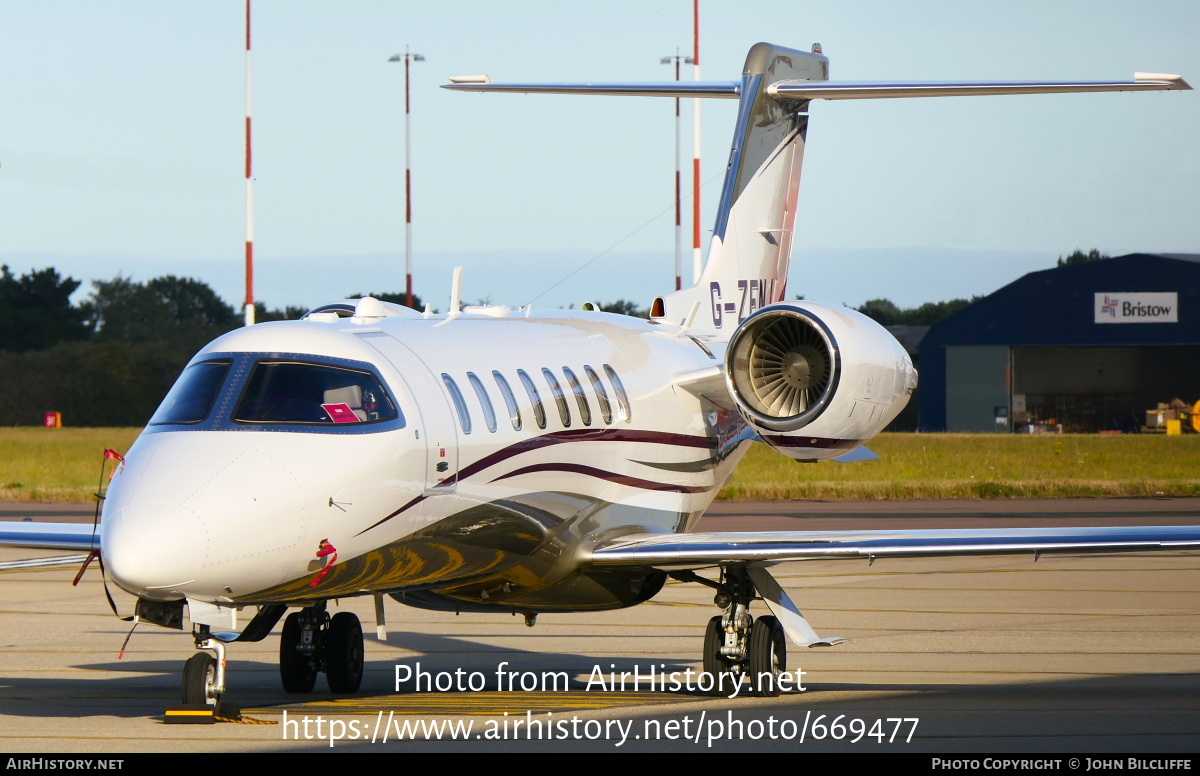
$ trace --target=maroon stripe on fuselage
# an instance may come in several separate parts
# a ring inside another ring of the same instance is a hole
[[[716,449],[717,443],[711,437],[652,431],[606,428],[594,429],[565,430],[523,440],[490,454],[463,468],[453,476],[439,483],[435,488],[442,488],[455,484],[496,464],[526,452],[558,444],[587,441],[615,441],[673,445],[683,447]],[[691,489],[627,477],[630,482],[621,483],[639,487],[655,486],[648,489],[689,493],[702,492],[703,488]],[[372,525],[355,535],[360,535],[392,519],[424,500],[427,495],[421,495]],[[588,471],[584,473],[608,479],[625,476],[586,467],[579,467]],[[536,468],[528,467],[520,472]],[[563,471],[575,471],[568,469],[559,469]],[[519,471],[507,476],[515,476]]]
[[[423,494],[411,500],[403,506],[371,526],[360,531],[356,536],[360,535],[395,517],[424,500],[427,497]]]
[[[606,428],[602,429],[584,429],[555,432],[521,441],[490,454],[463,468],[454,476],[441,483],[437,487],[449,486],[465,479],[498,463],[526,452],[558,444],[586,441],[610,441],[652,443],[688,447],[716,448],[716,441],[709,437],[662,432]]]
[[[530,473],[543,472],[565,472],[589,476],[623,485],[649,490],[692,494],[706,491],[709,488],[677,485],[646,480],[579,464],[563,463],[546,463],[527,466],[496,478],[494,482]]]

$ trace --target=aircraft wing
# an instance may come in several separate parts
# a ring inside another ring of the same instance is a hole
[[[873,559],[885,557],[916,557],[1064,553],[1102,553],[1200,549],[1200,526],[1114,527],[909,530],[886,531],[730,532],[677,534],[634,534],[603,542],[591,552],[592,565],[637,565],[671,569],[699,568],[741,562],[765,565],[788,561],[819,559]]]
[[[33,548],[88,552],[100,550],[100,532],[90,524],[78,523],[1,522],[0,522],[0,547]]]

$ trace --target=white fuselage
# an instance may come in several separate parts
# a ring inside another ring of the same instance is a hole
[[[717,363],[721,357],[669,326],[609,314],[565,311],[530,316],[501,310],[453,317],[409,315],[264,324],[226,334],[198,353],[191,364],[225,358],[233,363],[208,418],[203,423],[149,426],[129,452],[105,502],[102,536],[106,564],[121,587],[142,597],[230,603],[294,602],[369,592],[406,592],[421,606],[423,590],[467,604],[586,609],[637,602],[658,590],[618,590],[573,578],[591,543],[626,531],[687,531],[707,507],[740,458],[751,435],[737,415],[673,387],[673,375]],[[347,364],[376,373],[402,416],[392,423],[304,424],[245,423],[234,420],[249,371],[262,360]],[[326,578],[311,586],[329,559],[315,557],[322,539],[334,545],[339,559]],[[469,434],[444,376],[451,378],[466,406]],[[533,383],[541,404],[539,413],[518,369]],[[514,414],[495,373],[504,380],[517,404]],[[544,370],[549,370],[563,395],[561,405]],[[472,374],[492,406],[487,411]]]

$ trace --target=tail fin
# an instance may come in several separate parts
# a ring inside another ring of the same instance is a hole
[[[924,82],[829,82],[828,60],[816,45],[812,54],[763,43],[757,43],[748,53],[741,81],[624,83],[495,83],[487,76],[465,76],[442,88],[465,91],[642,96],[726,98],[739,100],[738,118],[707,262],[696,286],[654,300],[651,317],[683,324],[698,303],[701,311],[691,322],[691,330],[727,341],[740,322],[761,306],[784,300],[810,101],[816,99],[834,100],[1113,91],[1184,90],[1192,88],[1179,75],[1136,73],[1132,81],[1098,81],[970,82],[953,80]]]
[[[808,119],[808,100],[781,100],[767,90],[781,81],[819,82],[828,80],[829,60],[819,53],[808,53],[761,43],[752,46],[747,57],[739,90],[739,112],[707,261],[701,277],[694,287],[655,300],[653,316],[670,320],[682,319],[698,301],[703,312],[695,324],[697,330],[730,334],[739,322],[756,309],[785,298],[786,287]]]

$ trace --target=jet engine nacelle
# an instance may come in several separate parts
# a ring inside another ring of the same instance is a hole
[[[891,422],[907,403],[916,386],[917,374],[905,350],[887,330],[871,319],[851,309],[802,301],[778,303],[762,308],[743,321],[733,335],[726,353],[726,373],[729,389],[740,413],[765,442],[792,458],[805,461],[836,458],[866,442]]]

